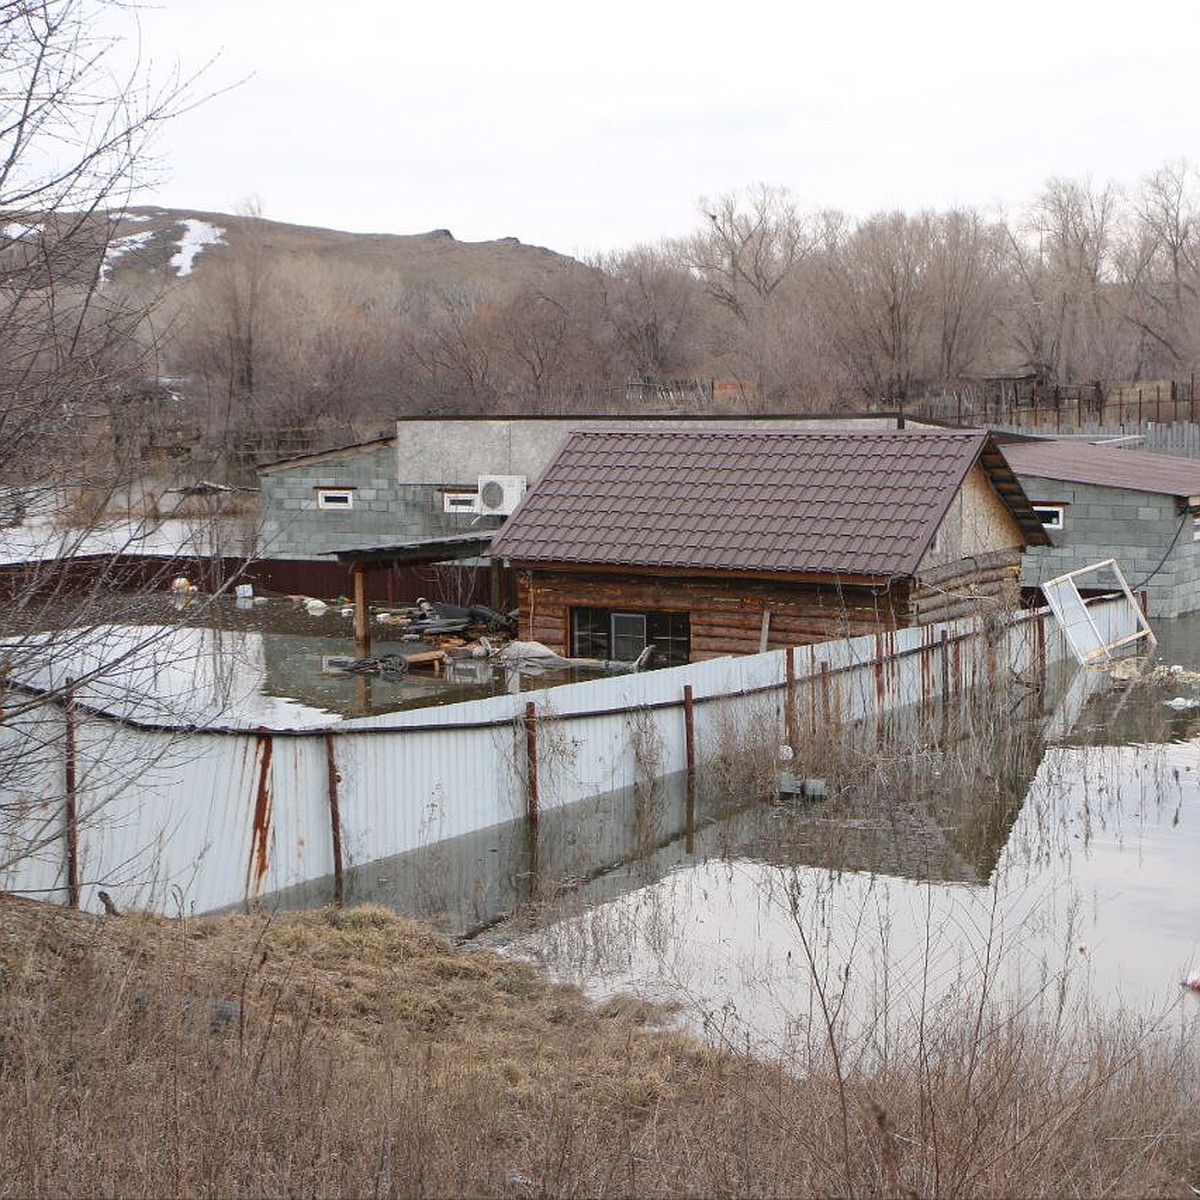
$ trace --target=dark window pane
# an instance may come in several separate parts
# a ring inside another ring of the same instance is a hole
[[[646,646],[646,634],[647,620],[645,614],[625,613],[613,613],[612,618],[612,658],[617,661],[632,661],[640,655]]]
[[[577,608],[572,611],[572,640],[571,655],[578,657],[605,659],[610,658],[608,641],[609,627],[609,610],[590,608]]]

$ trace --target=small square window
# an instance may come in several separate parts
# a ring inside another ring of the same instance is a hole
[[[317,507],[322,510],[339,511],[351,510],[353,506],[353,489],[340,488],[317,488]]]
[[[1048,530],[1062,530],[1065,526],[1065,505],[1059,504],[1032,504],[1032,510],[1041,522],[1044,528]]]

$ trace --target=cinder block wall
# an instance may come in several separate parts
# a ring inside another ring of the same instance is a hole
[[[259,555],[274,559],[312,559],[334,550],[383,545],[466,532],[476,528],[493,528],[499,523],[492,517],[476,522],[471,514],[443,513],[442,487],[431,483],[398,483],[396,449],[392,445],[347,450],[343,456],[329,456],[316,463],[299,462],[270,469],[262,474],[262,520]],[[321,510],[317,504],[317,488],[353,488],[354,500],[351,510]]]
[[[1053,546],[1029,548],[1023,557],[1022,584],[1026,587],[1107,558],[1115,558],[1133,589],[1146,591],[1149,617],[1169,617],[1200,609],[1200,543],[1194,541],[1192,515],[1181,514],[1174,496],[1025,476],[1019,479],[1032,504],[1067,504],[1064,529],[1049,531]]]

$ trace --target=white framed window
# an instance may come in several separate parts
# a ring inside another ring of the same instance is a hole
[[[456,513],[474,514],[479,512],[479,496],[477,492],[463,491],[459,492],[443,492],[443,513]]]
[[[1048,530],[1062,530],[1065,526],[1065,518],[1066,504],[1036,503],[1031,506],[1035,515],[1039,518],[1044,528]]]
[[[339,488],[317,487],[316,492],[318,509],[330,511],[347,511],[353,509],[354,493],[353,489],[347,488]]]

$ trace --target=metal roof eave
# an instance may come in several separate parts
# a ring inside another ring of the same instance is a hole
[[[432,563],[485,556],[496,530],[488,530],[479,533],[442,536],[389,545],[347,548],[323,552],[324,555],[336,557],[339,562],[351,565]]]

